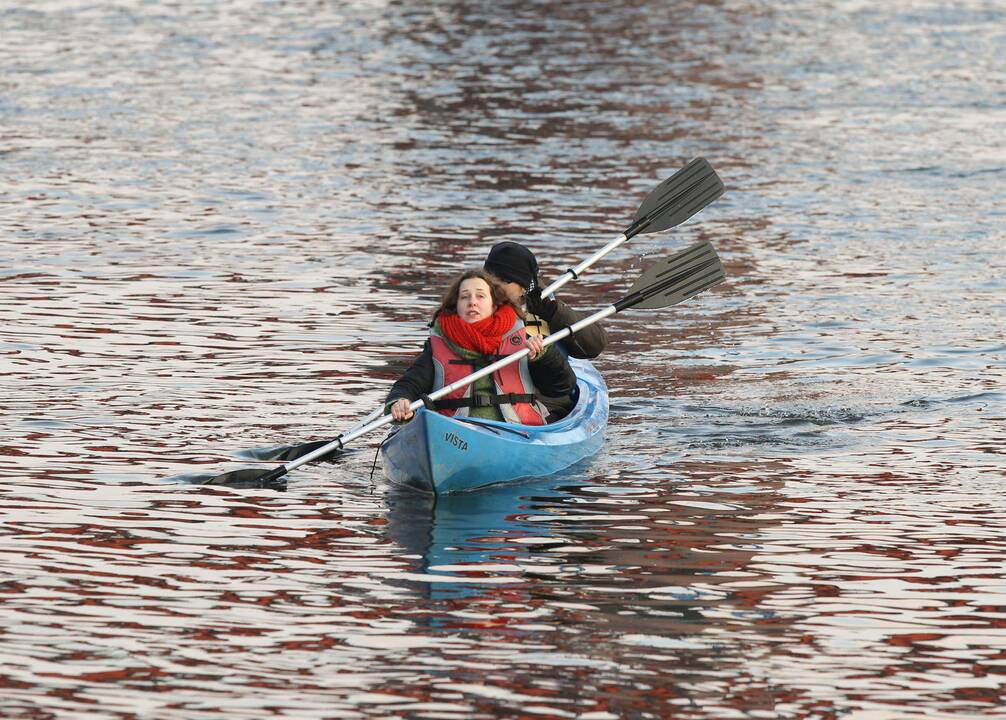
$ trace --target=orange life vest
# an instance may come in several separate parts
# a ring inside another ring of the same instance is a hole
[[[491,376],[496,394],[488,396],[483,393],[473,393],[473,383],[446,395],[435,403],[439,412],[447,416],[468,417],[470,407],[496,405],[506,422],[533,425],[544,425],[548,410],[536,399],[534,385],[529,372],[528,360],[526,356],[495,371]],[[525,346],[525,330],[523,322],[518,318],[512,327],[501,336],[496,357],[478,356],[485,361],[465,359],[457,354],[441,332],[438,324],[434,322],[430,338],[434,371],[434,390],[438,390],[503,357],[522,350]]]

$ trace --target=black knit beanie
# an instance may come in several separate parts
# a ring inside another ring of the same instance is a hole
[[[484,263],[484,269],[493,274],[505,282],[514,282],[518,284],[528,292],[533,291],[538,285],[538,266],[535,257],[531,251],[516,242],[504,241],[493,246]]]

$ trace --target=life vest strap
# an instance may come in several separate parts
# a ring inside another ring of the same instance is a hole
[[[473,370],[478,370],[488,366],[507,356],[499,355],[483,355],[478,359],[451,359],[447,362],[453,365],[467,365],[473,368]]]
[[[471,397],[442,400],[438,400],[434,403],[437,409],[457,409],[466,407],[473,408],[497,406],[505,404],[530,403],[537,399],[537,395],[533,393],[516,393],[490,394],[478,393]]]

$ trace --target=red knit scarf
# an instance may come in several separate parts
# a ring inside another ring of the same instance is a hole
[[[455,345],[485,355],[497,354],[502,335],[511,329],[516,319],[516,313],[510,305],[502,305],[491,316],[473,323],[468,323],[455,313],[443,312],[437,318],[442,333]]]

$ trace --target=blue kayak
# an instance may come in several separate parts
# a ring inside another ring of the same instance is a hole
[[[463,491],[524,478],[541,477],[555,473],[594,453],[601,447],[609,410],[607,388],[601,376],[589,362],[570,358],[570,363],[577,377],[578,398],[572,413],[558,422],[542,426],[515,424],[476,418],[452,418],[420,408],[412,420],[391,430],[381,447],[385,474],[391,482],[439,494]]]

